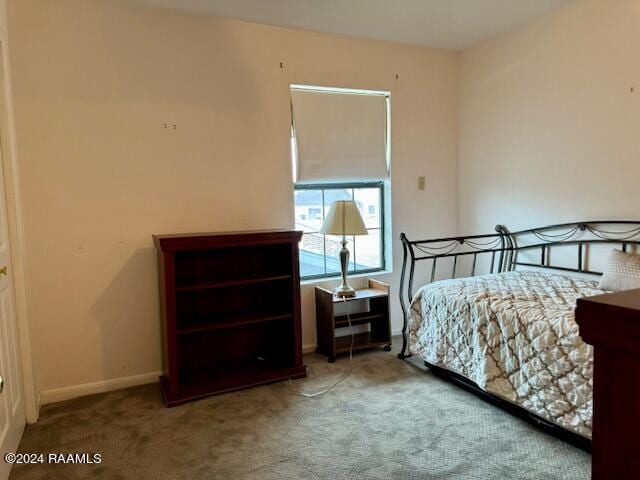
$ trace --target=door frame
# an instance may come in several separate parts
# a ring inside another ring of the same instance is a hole
[[[0,5],[2,22],[0,24],[0,73],[3,77],[0,81],[0,86],[4,87],[0,93],[3,100],[0,104],[0,133],[3,163],[8,231],[11,253],[12,276],[18,337],[18,350],[20,355],[25,413],[27,423],[34,423],[38,420],[40,401],[35,379],[28,320],[27,293],[25,273],[26,263],[22,208],[20,200],[19,175],[17,159],[17,144],[14,117],[8,34],[6,23],[6,2],[3,0]]]

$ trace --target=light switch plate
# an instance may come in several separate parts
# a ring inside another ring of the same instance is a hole
[[[418,190],[422,191],[425,190],[425,176],[419,176],[418,179]]]

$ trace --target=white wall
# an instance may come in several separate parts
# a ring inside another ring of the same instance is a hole
[[[163,233],[292,227],[294,210],[289,153],[289,85],[293,83],[387,90],[392,94],[392,150],[394,274],[379,277],[393,283],[393,320],[396,330],[401,323],[396,299],[399,274],[398,233],[404,231],[417,238],[456,233],[457,219],[458,53],[249,24],[107,0],[13,0],[8,4],[26,240],[29,317],[38,378],[44,402],[154,378],[161,367],[156,259],[150,235]],[[303,285],[303,344],[315,343],[313,288]],[[416,191],[417,175],[427,175],[427,192]],[[162,128],[165,122],[178,124],[176,130]]]
[[[513,32],[497,37],[464,53],[461,58],[459,190],[460,233],[490,232],[496,223],[505,223],[513,229],[566,221],[608,219],[639,219],[640,137],[640,0],[581,0]]]

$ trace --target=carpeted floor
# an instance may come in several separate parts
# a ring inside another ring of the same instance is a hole
[[[297,396],[286,382],[216,396],[171,409],[164,408],[156,385],[138,387],[44,406],[39,423],[27,428],[21,444],[21,452],[56,453],[81,452],[100,453],[103,461],[98,465],[15,465],[10,479],[84,479],[91,478],[148,480],[209,479],[273,480],[336,479],[484,479],[590,479],[590,455],[543,433],[460,389],[442,381],[418,366],[397,360],[395,354],[377,351],[355,355],[353,376],[325,396],[310,399]],[[306,356],[311,379],[296,381],[296,386],[312,390],[332,381],[349,365],[346,357],[331,365],[318,355]]]

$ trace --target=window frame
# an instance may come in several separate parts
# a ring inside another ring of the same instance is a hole
[[[366,230],[379,230],[380,234],[380,267],[365,269],[349,269],[347,274],[352,275],[368,274],[386,271],[386,261],[385,254],[386,250],[385,241],[385,182],[381,180],[379,181],[328,183],[315,184],[303,183],[294,183],[294,197],[297,190],[321,190],[323,201],[323,218],[325,217],[324,206],[324,191],[327,190],[376,188],[379,189],[379,193],[380,203],[379,207],[380,217],[380,227],[370,228]],[[333,272],[327,273],[326,260],[326,235],[323,234],[323,242],[324,274],[299,276],[301,281],[337,278],[341,276],[341,272]],[[350,249],[350,257],[353,255],[355,265],[355,256],[356,252],[354,241],[353,248],[353,253]],[[353,192],[351,197],[355,196],[355,192]]]

